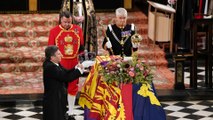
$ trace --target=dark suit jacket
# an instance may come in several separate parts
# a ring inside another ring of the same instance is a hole
[[[67,93],[65,85],[66,82],[70,82],[74,80],[79,77],[80,77],[81,74],[79,70],[76,69],[66,70],[62,67],[60,65],[58,66],[52,62],[50,61],[45,61],[43,64],[43,78],[44,88],[43,107],[43,116],[44,120],[65,120],[67,97],[66,99]]]

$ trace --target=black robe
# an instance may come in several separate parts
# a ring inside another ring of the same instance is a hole
[[[67,100],[67,91],[65,85],[66,82],[70,82],[74,80],[79,77],[80,77],[81,74],[79,70],[76,69],[66,70],[62,67],[60,65],[58,66],[52,62],[50,61],[45,61],[43,64],[43,78],[44,88],[43,107],[43,119],[46,120],[65,120],[65,116],[67,109],[66,110]]]

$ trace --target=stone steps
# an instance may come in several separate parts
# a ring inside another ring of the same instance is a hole
[[[0,91],[1,95],[6,94],[34,94],[43,93],[42,71],[38,71],[34,72],[19,72],[1,73],[0,76]]]
[[[9,63],[11,64],[6,63],[2,63],[0,66],[0,73],[7,73],[16,72],[14,73],[21,72],[34,72],[41,71],[42,67],[42,62],[26,62],[24,63]]]
[[[23,47],[36,47],[43,46],[47,46],[48,38],[47,36],[40,36],[38,37],[32,37],[34,38],[26,37],[11,37],[7,38],[5,37],[0,39],[0,46],[5,48],[9,48],[11,47],[16,48],[25,46]]]
[[[43,47],[34,47],[36,48],[30,47],[24,47],[14,48],[16,49],[12,48],[0,48],[0,54],[1,52],[0,59],[0,63],[15,63],[32,62],[39,62],[43,61],[44,57],[44,52],[45,46],[41,46]]]
[[[28,47],[22,46],[24,47],[15,48],[17,49],[11,48],[0,48],[0,52],[3,54],[0,57],[0,63],[4,63],[2,61],[8,58],[9,60],[9,57],[11,61],[15,62],[14,59],[21,60],[16,62],[19,62],[23,60],[21,59],[27,59],[32,58],[34,59],[32,60],[36,60],[35,62],[37,62],[38,59],[37,58],[38,57],[42,56],[43,59],[44,53],[40,53],[43,52],[46,46],[35,47]],[[144,56],[145,56],[150,59],[154,56],[157,58],[164,56],[165,56],[164,52],[160,51],[160,49],[152,46],[151,44],[150,47],[148,47],[145,45],[141,45],[140,47],[139,45],[139,50],[138,52],[141,57]],[[104,50],[101,48],[99,48],[99,53],[97,54],[102,55],[106,53],[102,52],[100,52]],[[19,57],[22,56],[24,57]],[[37,57],[35,58],[32,57]],[[28,61],[30,60],[25,60]]]
[[[10,14],[8,17],[8,14],[0,14],[1,15],[0,22],[0,27],[7,28],[9,28],[19,26],[28,28],[38,26],[54,26],[58,24],[58,14]],[[148,23],[147,18],[147,16],[140,12],[129,12],[128,17],[128,21],[129,23],[140,24],[146,24]],[[101,20],[101,23],[105,25],[111,22],[111,23],[113,22],[115,17],[114,12],[111,12],[107,13],[96,13],[97,19],[99,21]],[[20,15],[21,17],[21,18],[19,17]],[[97,23],[100,24],[99,22]],[[107,18],[106,16],[107,14]],[[135,17],[136,16],[138,17]]]
[[[21,27],[31,28],[37,26],[54,26],[58,24],[58,14],[8,14],[10,15],[6,14],[0,14],[1,18],[0,19],[0,27],[8,28],[20,26]]]
[[[6,28],[0,28],[0,37],[3,38],[20,37],[28,37],[32,38],[35,37],[39,37],[43,36],[44,37],[49,35],[49,32],[52,27],[38,26],[40,27],[31,28],[31,29],[23,27],[15,27],[10,29]],[[135,25],[137,26],[136,30],[137,28],[137,33],[141,34],[142,35],[146,35],[148,33],[147,26],[147,25],[139,27],[138,26],[140,25]],[[103,28],[98,28],[98,31],[102,32],[103,30]],[[98,33],[101,34],[103,33]]]
[[[10,28],[8,29],[9,28],[4,28],[0,29],[0,37],[4,38],[4,37],[8,38],[13,37],[32,37],[48,36],[49,32],[49,29],[50,31],[51,27],[40,26],[32,28],[19,27],[19,26],[17,27]]]

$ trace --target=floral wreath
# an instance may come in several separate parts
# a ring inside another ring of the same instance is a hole
[[[151,68],[143,62],[140,60],[139,60],[137,55],[135,53],[132,58],[131,60],[124,60],[122,57],[118,56],[113,56],[110,61],[102,61],[100,64],[101,69],[100,69],[99,73],[102,77],[103,75],[103,80],[107,82],[109,84],[113,84],[117,86],[122,83],[126,84],[130,83],[135,84],[143,83],[142,84],[146,83],[151,83],[153,79],[153,75],[151,72]]]

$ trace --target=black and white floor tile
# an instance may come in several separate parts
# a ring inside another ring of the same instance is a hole
[[[42,120],[42,106],[26,105],[18,105],[20,106],[8,107],[1,107],[0,110],[0,120]],[[83,117],[84,111],[80,106],[76,105],[74,111],[76,120],[81,120],[85,119]]]
[[[204,100],[200,101],[168,101],[164,102],[162,101],[161,103],[165,111],[167,116],[167,120],[213,120],[213,100]],[[0,108],[0,120],[42,120],[42,107],[40,106],[26,105],[28,106],[24,105],[23,106],[19,106],[11,107],[3,108],[5,107]],[[76,105],[75,107],[75,111],[76,117],[75,115],[76,120],[83,120],[83,110],[80,106]]]
[[[161,103],[165,111],[167,116],[167,120],[213,120],[213,100],[209,100],[207,101],[179,101],[161,102]]]
[[[213,100],[199,100],[197,101],[160,101],[165,111],[167,116],[167,120],[213,120]],[[20,104],[15,106],[9,107],[1,107],[0,105],[0,120],[42,120],[42,106],[35,106],[31,104]],[[198,70],[198,83],[199,87],[203,87],[204,85],[204,80],[205,70],[203,67],[199,67]],[[75,112],[76,116],[75,115],[76,120],[84,120],[83,116],[84,112],[82,108],[76,104],[75,108]],[[189,70],[188,68],[185,68],[184,78],[185,84],[189,84],[190,77]],[[173,72],[174,70],[175,69],[171,68]]]

